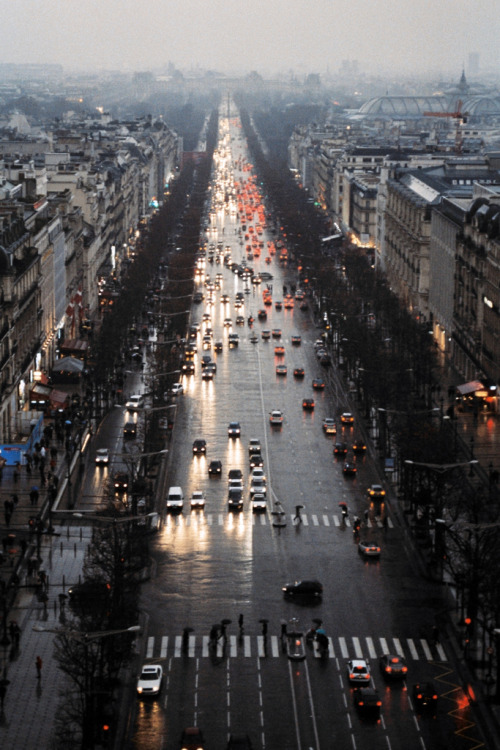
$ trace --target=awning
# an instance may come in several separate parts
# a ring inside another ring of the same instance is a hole
[[[462,396],[468,395],[475,392],[484,389],[482,382],[476,380],[457,386],[456,389],[457,393]]]
[[[65,357],[58,360],[52,365],[52,370],[57,372],[74,373],[81,373],[84,368],[84,363],[80,360],[73,357]]]
[[[74,338],[65,340],[59,347],[61,353],[66,354],[73,354],[79,357],[83,357],[86,353],[88,346],[88,342],[84,340]]]
[[[52,390],[50,386],[43,385],[40,383],[35,383],[31,389],[30,395],[30,399],[34,401],[48,401],[51,391]]]
[[[56,389],[52,389],[50,395],[50,401],[53,406],[57,408],[62,408],[67,405],[70,397],[66,392],[60,391]]]

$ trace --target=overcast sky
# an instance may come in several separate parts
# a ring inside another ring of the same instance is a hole
[[[500,70],[500,0],[209,0],[47,0],[0,0],[0,62],[62,63],[67,69],[104,68],[126,71],[159,68],[170,61],[183,70],[197,67],[237,73],[255,70],[265,75],[292,70],[299,72],[337,72],[343,60],[358,60],[362,72],[399,74],[436,72],[458,78],[472,51],[480,53],[480,70]]]

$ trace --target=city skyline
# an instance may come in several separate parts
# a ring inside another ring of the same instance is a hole
[[[249,7],[241,0],[214,0],[209,6],[199,0],[150,0],[148,4],[133,0],[81,0],[77,3],[52,0],[42,4],[34,0],[0,0],[2,23],[0,30],[0,63],[60,63],[67,70],[88,70],[109,69],[123,71],[161,69],[170,61],[178,68],[188,70],[199,68],[238,75],[254,70],[266,76],[289,72],[334,72],[340,69],[344,60],[358,60],[360,73],[391,75],[425,74],[454,75],[467,65],[470,54],[479,53],[479,72],[500,73],[500,63],[496,43],[500,29],[500,17],[497,0],[476,0],[473,6],[465,0],[445,0],[437,5],[425,0],[320,0],[309,6],[299,0],[275,0],[272,4],[256,0]]]

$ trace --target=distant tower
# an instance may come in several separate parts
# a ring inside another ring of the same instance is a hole
[[[469,54],[468,61],[468,72],[469,76],[473,77],[479,75],[480,63],[480,56],[478,52],[473,52]]]

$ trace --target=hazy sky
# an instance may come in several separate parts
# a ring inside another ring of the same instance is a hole
[[[160,67],[170,60],[181,69],[198,67],[238,73],[254,70],[267,74],[289,70],[314,72],[337,71],[343,59],[357,60],[363,72],[414,73],[436,71],[458,77],[471,52],[480,53],[480,69],[500,70],[500,0],[247,0],[43,0],[0,0],[0,62],[60,62],[67,68],[109,68],[123,70],[142,70]]]

